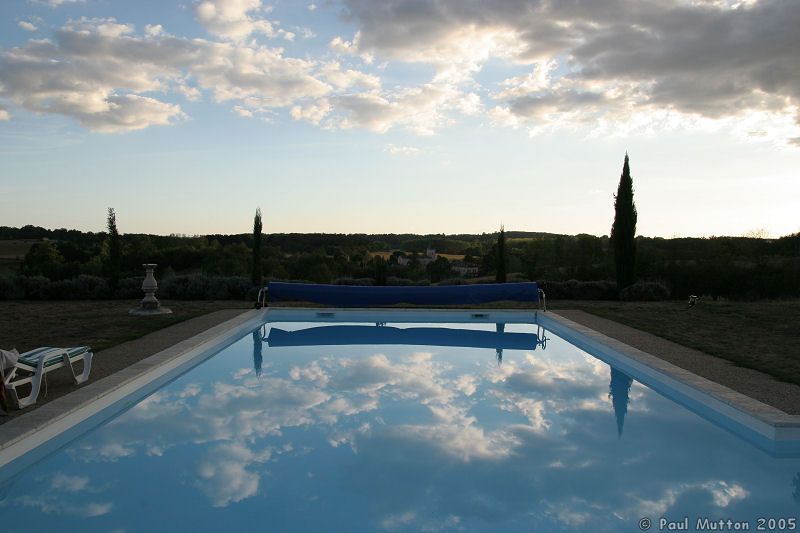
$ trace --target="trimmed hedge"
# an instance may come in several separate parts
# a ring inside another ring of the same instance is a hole
[[[0,300],[22,299],[37,300],[90,300],[113,299],[139,299],[143,297],[142,285],[144,277],[120,279],[116,290],[112,291],[105,279],[97,276],[81,275],[74,278],[54,281],[42,276],[0,276]],[[159,298],[183,300],[255,300],[259,287],[254,287],[248,277],[210,277],[199,275],[172,276],[159,282],[159,288],[156,294]]]
[[[670,293],[667,287],[661,283],[655,282],[638,282],[623,289],[620,293],[620,300],[627,301],[661,301],[670,299]]]
[[[559,300],[617,300],[619,295],[616,283],[611,281],[580,281],[572,279],[567,281],[543,281],[539,282],[539,286],[544,290],[548,299]]]

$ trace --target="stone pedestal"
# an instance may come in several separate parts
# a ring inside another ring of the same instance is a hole
[[[153,274],[157,264],[143,264],[146,274],[145,278],[142,285],[142,289],[145,294],[144,298],[140,301],[140,307],[131,309],[129,313],[135,315],[143,315],[141,316],[155,315],[172,314],[171,310],[167,308],[161,307],[160,303],[154,295],[158,287],[156,280]]]

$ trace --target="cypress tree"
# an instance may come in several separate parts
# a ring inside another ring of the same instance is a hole
[[[122,259],[122,247],[119,234],[117,229],[115,211],[113,208],[108,208],[107,221],[108,241],[108,259],[107,270],[109,285],[111,289],[116,289],[120,275]]]
[[[253,231],[252,269],[251,274],[252,283],[256,286],[261,286],[263,280],[262,275],[261,249],[262,239],[262,217],[260,207],[256,209],[254,218]]]
[[[620,290],[634,283],[635,277],[636,244],[635,240],[637,213],[633,197],[634,190],[630,173],[628,153],[626,153],[622,173],[615,198],[615,215],[610,238],[613,248],[617,285]]]
[[[497,246],[496,278],[497,283],[506,283],[506,257],[505,242],[504,227],[502,226],[498,237]]]

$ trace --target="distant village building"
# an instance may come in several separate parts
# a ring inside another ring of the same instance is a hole
[[[474,264],[462,261],[452,261],[452,270],[457,273],[461,276],[475,276],[478,274],[479,266]]]
[[[436,260],[437,256],[436,250],[432,248],[428,248],[426,251],[425,256],[417,256],[417,261],[421,266],[425,266],[432,262]],[[397,261],[400,266],[407,266],[413,260],[413,256],[403,255],[402,256],[398,256]]]

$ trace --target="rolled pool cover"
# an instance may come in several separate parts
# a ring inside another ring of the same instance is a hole
[[[463,305],[480,304],[501,301],[511,301],[537,303],[539,299],[538,284],[534,282],[438,286],[363,286],[268,282],[267,289],[269,302],[296,301],[310,302],[326,305],[346,307],[367,307],[400,304],[425,305]]]
[[[538,335],[534,333],[498,332],[492,331],[434,327],[422,327],[400,328],[384,326],[340,325],[315,327],[292,331],[272,327],[266,339],[269,347],[316,346],[355,345],[399,345],[465,347],[503,349],[535,350],[539,343]]]

